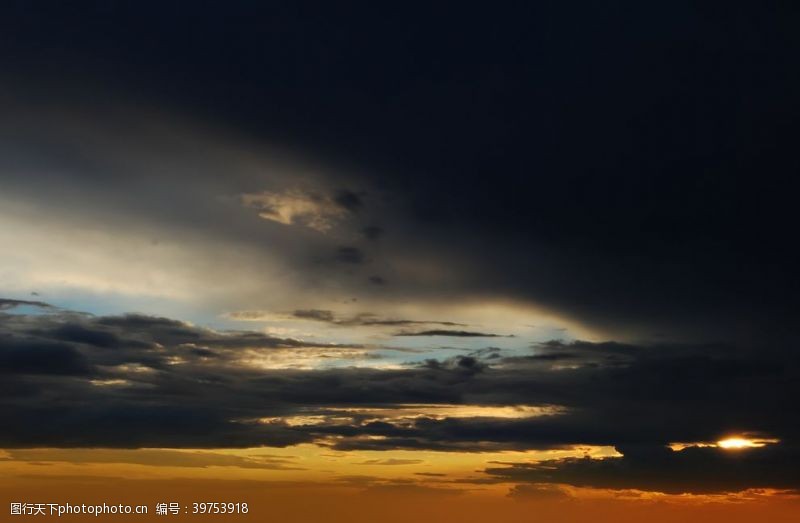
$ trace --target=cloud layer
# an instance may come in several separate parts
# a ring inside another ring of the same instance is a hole
[[[527,356],[497,357],[497,351],[478,351],[473,355],[409,364],[404,368],[272,369],[259,363],[266,357],[301,358],[308,352],[364,350],[357,346],[308,342],[247,331],[220,332],[165,318],[138,315],[97,316],[45,309],[37,314],[2,312],[0,318],[0,371],[3,375],[2,418],[14,421],[3,432],[0,444],[7,447],[177,447],[196,448],[282,446],[311,442],[341,450],[435,450],[457,452],[569,448],[584,445],[616,446],[622,458],[564,460],[488,468],[486,474],[495,479],[617,488],[637,488],[676,492],[720,491],[755,487],[796,488],[799,482],[793,467],[799,430],[796,421],[784,415],[786,402],[797,393],[797,360],[742,347],[695,345],[645,347],[619,343],[555,342],[534,345]],[[707,446],[732,433],[773,438],[780,442],[732,454],[716,447],[689,446],[676,452],[665,446],[678,441]],[[535,406],[520,408],[509,418],[507,406]],[[464,406],[463,415],[446,407]],[[409,411],[409,404],[428,406]]]

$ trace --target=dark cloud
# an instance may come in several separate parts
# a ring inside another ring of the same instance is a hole
[[[681,346],[659,347],[638,347],[616,344],[580,343],[547,346],[587,353],[585,357],[576,356],[565,363],[560,360],[507,358],[488,360],[497,364],[490,367],[467,356],[443,362],[427,361],[424,384],[434,379],[448,384],[451,390],[463,391],[462,400],[487,404],[526,404],[555,405],[562,408],[549,415],[520,419],[444,419],[420,418],[410,422],[387,422],[343,427],[317,427],[311,430],[346,435],[351,438],[337,443],[339,449],[390,449],[394,448],[454,450],[541,449],[561,448],[584,444],[603,445],[663,445],[668,442],[691,441],[713,442],[727,434],[753,431],[794,442],[798,431],[796,423],[783,418],[784,398],[790,397],[794,388],[792,376],[797,370],[797,361],[788,360],[779,365],[733,347]]]
[[[50,341],[37,341],[24,339],[0,338],[0,373],[7,374],[19,374],[88,375],[92,373],[92,366],[87,358],[72,346],[67,344]]]
[[[514,464],[506,467],[490,468],[485,472],[503,480],[550,484],[559,483],[583,487],[650,490],[674,494],[689,493],[698,494],[742,491],[751,488],[764,488],[796,490],[800,484],[800,476],[796,464],[800,456],[794,447],[769,446],[732,452],[710,447],[689,447],[679,451],[674,451],[667,447],[647,447],[619,448],[624,457],[603,459],[571,458],[544,461],[534,464]],[[542,488],[534,485],[521,487],[527,490]]]
[[[393,334],[396,336],[438,336],[461,337],[512,337],[514,336],[470,331],[456,330],[446,330],[438,329],[436,330],[430,330],[410,332],[403,331]]]
[[[340,369],[325,371],[273,371],[249,367],[238,360],[241,350],[345,349],[349,346],[276,338],[253,332],[216,332],[165,319],[139,316],[97,317],[11,315],[3,318],[3,368],[13,379],[5,385],[12,391],[34,393],[41,382],[26,375],[81,375],[96,381],[125,380],[129,385],[99,386],[79,381],[48,381],[49,390],[64,389],[66,397],[106,398],[116,404],[142,406],[146,400],[167,409],[182,406],[192,409],[205,405],[224,419],[260,419],[328,405],[474,403],[488,405],[553,405],[559,408],[549,415],[518,419],[448,418],[420,418],[410,422],[324,424],[291,429],[306,434],[342,434],[356,439],[340,443],[350,448],[368,444],[362,437],[383,436],[368,445],[383,448],[452,448],[481,450],[482,442],[510,448],[551,448],[582,444],[610,445],[663,444],[672,441],[714,441],[725,433],[751,431],[790,441],[798,431],[796,423],[782,415],[784,398],[793,396],[798,361],[729,346],[637,346],[612,343],[552,343],[540,345],[529,358],[489,358],[495,351],[443,360],[430,360],[404,370]],[[114,343],[99,343],[85,332],[112,328]],[[570,359],[542,358],[551,354],[571,354]],[[149,372],[128,368],[135,363]],[[244,432],[248,424],[233,425]]]
[[[174,345],[184,345],[188,344],[228,349],[245,348],[348,347],[354,348],[358,346],[325,343],[287,338],[280,338],[253,331],[232,331],[218,332],[208,329],[198,328],[186,323],[165,318],[153,317],[135,314],[130,315],[93,318],[88,323],[93,326],[121,331],[127,335],[126,344],[149,343],[158,343]],[[69,330],[86,333],[86,326],[70,326]],[[83,334],[95,337],[112,334],[108,331]],[[311,315],[322,311],[298,311]],[[60,327],[56,331],[56,335],[67,327]]]
[[[11,299],[0,299],[0,311],[4,311],[16,308],[18,307],[29,306],[47,309],[54,308],[49,304],[44,302],[38,301],[21,300]]]
[[[391,319],[386,319],[378,318],[373,315],[366,314],[359,317],[360,324],[368,326],[372,325],[385,326],[425,325],[461,326],[466,326],[466,324],[448,321],[428,320]]]
[[[157,9],[135,4],[73,10],[54,4],[40,10],[9,8],[0,28],[10,42],[2,49],[3,79],[15,79],[10,106],[83,105],[100,114],[116,88],[134,94],[134,107],[145,101],[239,132],[257,144],[283,143],[325,166],[318,191],[348,213],[353,234],[376,222],[393,232],[368,259],[394,283],[379,291],[401,301],[452,297],[457,300],[504,299],[533,303],[619,336],[676,341],[762,339],[796,329],[797,255],[791,242],[797,162],[794,136],[800,78],[795,66],[800,8],[775,9],[738,2],[732,6],[679,1],[661,5],[631,1],[613,10],[586,2],[578,11],[556,3],[537,3],[502,9],[462,8],[455,26],[449,8],[431,9],[423,17],[412,7],[395,10],[391,22],[377,8],[349,10],[317,5],[318,17],[300,16],[294,7],[232,6],[220,9],[194,4],[191,25],[184,24],[185,10],[176,3]],[[192,175],[192,185],[209,191],[186,192],[178,174],[157,186],[136,188],[127,172],[110,168],[105,140],[69,142],[70,129],[57,129],[50,116],[38,124],[23,110],[18,124],[9,118],[11,188],[47,207],[86,205],[42,191],[42,185],[12,174],[37,170],[67,173],[53,191],[70,186],[126,216],[157,216],[161,224],[202,224],[213,237],[247,237],[250,244],[275,246],[243,220],[211,212],[221,194],[252,194],[279,181],[226,169],[231,179],[223,185],[216,168]],[[311,266],[306,257],[361,264],[366,256],[355,246],[338,253],[322,238],[308,248],[285,248],[291,266]],[[354,293],[378,292],[362,275],[340,281]],[[440,268],[451,277],[430,276],[388,270],[401,266]],[[111,166],[128,165],[146,156],[121,147]],[[122,136],[126,146],[145,138],[122,135],[115,121],[101,137]],[[374,194],[379,206],[364,206],[362,194]],[[311,271],[339,271],[322,264]]]
[[[555,342],[534,345],[530,357],[503,357],[492,347],[464,356],[407,365],[405,369],[340,368],[324,370],[264,369],[247,363],[254,351],[344,350],[349,346],[304,342],[245,331],[218,332],[168,319],[138,315],[102,317],[62,312],[43,314],[0,314],[0,370],[3,374],[0,418],[10,420],[0,442],[5,447],[227,447],[282,446],[315,441],[339,450],[430,450],[480,452],[504,450],[562,449],[585,445],[615,446],[624,456],[600,461],[576,459],[491,467],[485,472],[495,481],[568,484],[614,488],[638,488],[673,492],[722,491],[754,487],[797,488],[797,474],[786,465],[796,461],[795,450],[800,434],[796,418],[785,415],[787,402],[797,395],[798,359],[778,350],[727,345],[638,345],[617,343]],[[489,406],[532,405],[543,409],[540,415],[518,418],[437,416],[403,416],[404,405],[461,405]],[[746,434],[781,440],[762,448],[728,453],[709,447],[691,447],[678,452],[663,447],[670,442],[713,442],[729,434]],[[380,416],[368,410],[377,406],[391,408],[394,415]],[[291,415],[316,421],[287,423]]]
[[[54,338],[63,341],[90,344],[97,347],[108,348],[114,348],[120,346],[120,340],[114,333],[102,330],[90,329],[78,324],[69,324],[58,327],[48,334]]]
[[[337,317],[335,313],[330,310],[312,309],[300,309],[292,312],[292,316],[299,319],[305,319],[343,326],[399,326],[422,325],[465,326],[465,324],[447,321],[431,320],[419,320],[383,318],[371,313],[361,313],[351,317]]]
[[[247,447],[265,445],[280,447],[311,441],[311,437],[285,426],[239,422],[220,417],[219,409],[205,408],[201,405],[165,404],[164,399],[154,402],[115,401],[102,394],[88,395],[95,402],[91,407],[68,403],[57,406],[41,406],[34,408],[5,407],[3,413],[20,423],[6,431],[0,441],[6,447],[107,447],[128,448],[179,447],[198,448]],[[53,426],[62,428],[58,434],[51,434]]]

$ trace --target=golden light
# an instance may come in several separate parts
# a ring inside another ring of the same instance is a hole
[[[767,444],[772,443],[776,443],[779,441],[775,439],[750,439],[739,437],[730,437],[717,442],[717,446],[724,449],[735,450],[749,448],[758,448],[763,447]]]
[[[753,441],[741,438],[728,438],[717,442],[718,446],[725,449],[739,449],[752,447],[763,446],[763,444],[759,445],[754,442]]]

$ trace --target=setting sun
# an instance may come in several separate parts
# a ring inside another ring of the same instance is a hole
[[[718,446],[725,449],[738,449],[763,446],[763,444],[758,444],[753,441],[747,439],[739,438],[729,438],[722,440],[718,441]]]
[[[739,437],[731,437],[718,441],[717,446],[724,449],[734,450],[748,448],[756,448],[763,447],[767,444],[777,442],[777,440],[771,439],[750,439]]]

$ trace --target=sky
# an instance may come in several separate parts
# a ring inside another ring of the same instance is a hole
[[[750,521],[755,515],[788,522],[800,510],[800,430],[792,398],[799,397],[796,213],[800,9],[786,2],[646,2],[400,5],[281,2],[7,1],[0,8],[0,489],[3,502],[40,499],[148,501],[250,500],[254,517],[296,521],[405,521],[410,515],[446,521],[525,520],[533,510],[554,521]]]

